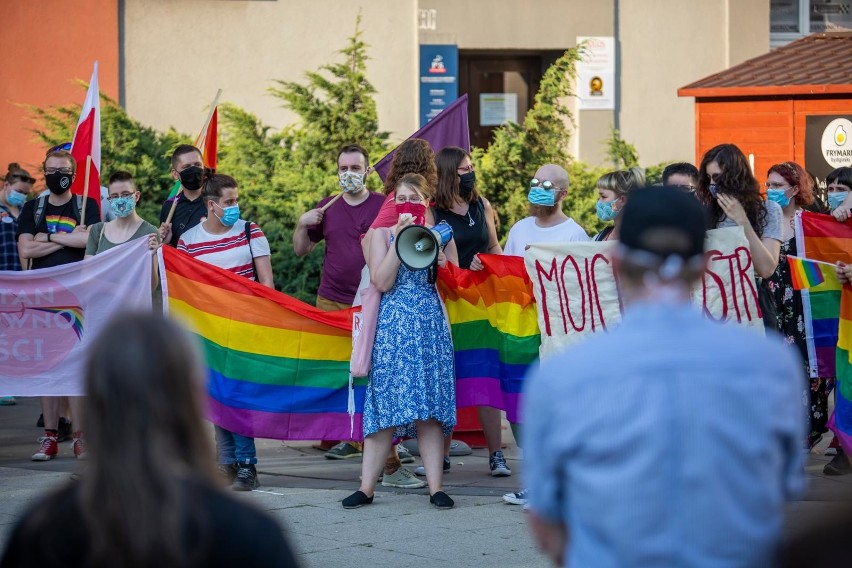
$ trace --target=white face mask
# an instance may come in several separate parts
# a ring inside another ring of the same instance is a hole
[[[356,193],[362,189],[364,185],[365,174],[349,171],[339,173],[339,183],[343,192],[348,193]]]

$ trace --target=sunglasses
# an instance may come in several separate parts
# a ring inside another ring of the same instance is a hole
[[[540,187],[546,190],[558,189],[549,181],[540,182],[537,178],[533,178],[530,182],[530,188]]]
[[[21,174],[10,174],[8,177],[11,179],[17,178],[19,180],[29,184],[35,184],[36,179],[27,175]]]
[[[53,147],[49,150],[48,150],[47,154],[48,154],[59,151],[70,151],[72,147],[72,143],[70,142],[66,142]]]

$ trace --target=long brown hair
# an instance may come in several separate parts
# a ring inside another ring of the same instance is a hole
[[[138,567],[187,565],[204,546],[211,533],[197,503],[191,503],[182,481],[190,479],[210,486],[215,484],[214,457],[202,419],[203,373],[196,345],[178,325],[155,315],[125,313],[115,317],[91,344],[85,372],[86,391],[85,412],[88,422],[86,434],[90,459],[79,481],[80,504],[90,541],[90,555],[85,565]]]
[[[716,162],[721,169],[721,173],[716,182],[719,192],[727,193],[739,200],[753,229],[761,237],[766,225],[766,211],[764,201],[760,191],[758,182],[752,173],[747,159],[740,149],[732,144],[720,144],[707,151],[703,157],[699,169],[698,188],[695,195],[708,206],[715,227],[725,218],[725,214],[718,202],[711,194],[708,188],[712,181],[706,169],[711,162]]]
[[[459,190],[460,180],[458,169],[465,157],[470,158],[470,154],[461,147],[446,147],[439,151],[435,158],[437,173],[437,184],[435,194],[435,204],[438,209],[447,210],[451,209],[455,203],[456,199],[461,199]],[[480,197],[479,193],[475,187],[465,201],[470,204],[476,203]]]
[[[422,139],[415,138],[404,141],[397,149],[392,160],[389,174],[384,183],[384,192],[386,196],[394,191],[398,184],[401,177],[408,173],[416,173],[422,175],[425,179],[429,189],[427,199],[431,199],[437,184],[437,175],[433,151],[428,142]]]

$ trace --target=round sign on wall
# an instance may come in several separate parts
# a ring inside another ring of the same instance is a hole
[[[852,166],[852,134],[852,121],[845,118],[838,118],[831,121],[824,130],[821,139],[821,152],[824,159],[832,168],[845,167]]]

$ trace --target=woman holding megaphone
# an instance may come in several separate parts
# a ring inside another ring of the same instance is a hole
[[[426,225],[426,205],[429,193],[426,179],[418,174],[405,174],[398,182],[394,196],[398,219],[394,227],[377,229],[370,243],[368,262],[371,283],[382,293],[363,413],[364,444],[361,483],[359,490],[343,500],[343,508],[355,508],[372,503],[376,484],[394,437],[416,437],[427,475],[431,503],[438,508],[451,508],[455,503],[442,489],[442,463],[444,438],[450,435],[456,422],[455,387],[452,338],[441,300],[428,269],[413,270],[401,262],[395,244],[396,237],[410,225]],[[438,266],[458,261],[455,244],[451,238],[437,255]]]

